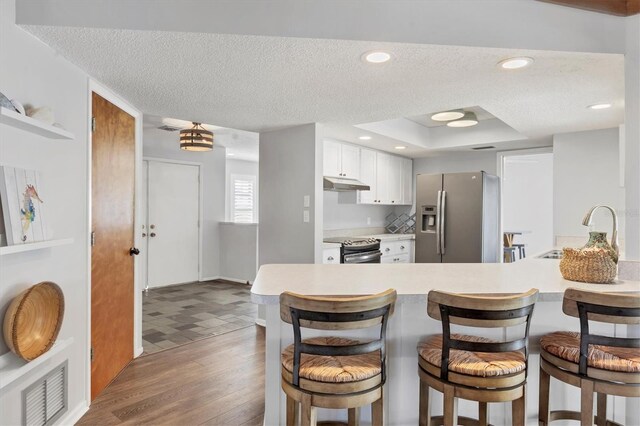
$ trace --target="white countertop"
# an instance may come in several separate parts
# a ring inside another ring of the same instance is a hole
[[[411,264],[287,264],[262,265],[252,287],[252,301],[259,304],[279,304],[279,294],[288,291],[309,295],[346,295],[373,294],[393,287],[398,291],[398,303],[426,303],[426,295],[432,288],[457,293],[487,294],[494,293],[517,293],[536,288],[540,290],[540,301],[561,300],[564,290],[571,287],[595,291],[623,292],[640,291],[640,282],[619,280],[612,284],[588,284],[564,280],[559,271],[559,261],[547,259],[529,259],[525,261],[503,264],[429,264],[425,263]]]
[[[369,235],[360,235],[352,237],[354,238],[374,238],[379,239],[383,242],[391,241],[414,240],[415,238],[415,234],[371,234]],[[323,242],[323,249],[327,249],[340,248],[342,244],[336,243],[331,243]]]

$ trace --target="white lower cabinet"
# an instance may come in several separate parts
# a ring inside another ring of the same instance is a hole
[[[323,250],[323,264],[340,264],[340,248],[329,248]]]
[[[405,240],[393,241],[385,242],[381,242],[381,250],[382,254],[381,263],[413,263],[413,253],[414,241],[409,239]]]

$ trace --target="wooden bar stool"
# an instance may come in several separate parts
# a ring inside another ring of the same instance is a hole
[[[606,419],[607,395],[631,397],[640,397],[640,339],[635,338],[610,337],[589,333],[589,321],[617,324],[640,324],[640,293],[629,294],[592,292],[575,289],[567,289],[564,294],[563,311],[567,315],[580,318],[580,333],[563,331],[547,334],[541,338],[539,414],[539,424],[546,425],[552,421],[563,419],[579,420],[582,426],[593,425],[594,421],[599,426],[619,424]],[[550,376],[581,389],[581,412],[563,410],[549,412],[549,398]],[[593,415],[593,392],[597,393],[597,415]]]
[[[280,295],[281,319],[293,326],[294,344],[287,347],[282,354],[282,387],[287,396],[287,426],[295,425],[298,414],[298,406],[301,405],[301,422],[303,426],[316,424],[316,407],[335,409],[348,409],[349,425],[357,425],[359,420],[359,407],[372,403],[372,425],[379,426],[383,425],[383,387],[386,377],[386,353],[385,346],[387,321],[393,312],[397,295],[395,290],[391,289],[375,295],[356,297],[326,297],[304,296],[287,292]],[[338,331],[369,328],[375,326],[380,326],[379,338],[371,341],[362,341],[340,337],[317,337],[302,339],[301,328]]]
[[[428,297],[428,316],[442,321],[442,335],[431,336],[418,344],[420,387],[420,403],[419,426],[440,425],[451,426],[460,425],[488,425],[488,402],[512,402],[513,425],[525,426],[525,389],[527,373],[529,325],[538,293],[538,289],[532,289],[519,295],[499,297],[486,297],[453,294],[437,291],[430,291]],[[451,324],[483,328],[510,327],[524,324],[523,337],[514,341],[501,342],[477,336],[451,333]],[[479,420],[457,416],[457,398],[479,401]],[[444,415],[431,417],[429,393],[430,387],[444,394]]]

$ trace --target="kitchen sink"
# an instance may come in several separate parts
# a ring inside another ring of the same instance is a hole
[[[562,259],[563,255],[563,254],[562,250],[552,250],[537,256],[537,258],[544,259]]]

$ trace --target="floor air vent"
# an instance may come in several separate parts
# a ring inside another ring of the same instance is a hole
[[[24,390],[22,395],[23,401],[23,424],[27,426],[44,426],[52,424],[67,410],[67,360],[46,375],[34,383]]]

